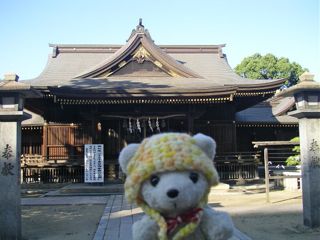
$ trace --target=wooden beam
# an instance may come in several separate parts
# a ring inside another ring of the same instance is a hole
[[[267,146],[282,146],[287,145],[291,146],[300,145],[300,142],[298,141],[255,141],[251,143],[255,145],[254,146],[255,148]]]
[[[264,161],[265,173],[265,177],[266,193],[266,201],[269,203],[270,202],[269,189],[270,188],[269,183],[269,169],[268,162],[269,164],[268,157],[268,148],[264,148]]]

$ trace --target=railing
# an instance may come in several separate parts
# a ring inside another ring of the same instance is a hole
[[[24,183],[64,183],[68,182],[73,183],[80,183],[84,182],[84,165],[62,166],[35,166],[21,165],[21,181]],[[104,170],[104,178],[107,182],[107,180],[114,180],[119,178],[119,164],[114,162],[108,162],[107,160]]]
[[[47,167],[49,166],[41,167],[37,167],[33,166],[31,167],[27,166],[23,166],[21,167],[22,177],[22,182],[27,183],[36,183],[34,182],[43,183],[57,183],[74,182],[72,183],[79,182],[83,182],[84,176],[83,178],[84,174],[83,166],[63,166]]]
[[[289,178],[293,178],[297,179],[297,186],[302,174],[297,174],[294,176],[274,176],[273,171],[278,170],[285,169],[285,160],[290,156],[298,154],[293,151],[293,147],[301,144],[299,142],[291,141],[271,141],[269,142],[253,142],[255,148],[263,148],[263,154],[264,170],[266,190],[266,201],[270,203],[270,194],[269,196],[270,188],[270,180],[277,180]]]
[[[276,168],[283,168],[286,164],[286,159],[290,156],[297,155],[297,152],[293,151],[294,146],[298,146],[300,142],[286,141],[271,141],[269,142],[253,142],[254,146],[259,149],[261,150],[267,148],[268,150],[268,165],[273,167]]]
[[[261,156],[260,152],[237,152],[231,153],[221,154],[215,157],[215,165],[219,174],[221,180],[229,180],[252,179],[258,179],[258,167]]]
[[[36,154],[40,155],[42,151],[42,147],[41,144],[25,144],[21,146],[22,150],[22,154],[31,155]]]
[[[23,155],[21,169],[22,173],[22,181],[28,183],[34,182],[53,183],[76,182],[84,182],[84,172],[83,165],[79,164],[75,165],[69,165],[73,162],[77,162],[78,158],[74,159],[72,158],[68,159],[68,163],[56,165],[58,164],[48,164],[53,161],[42,160],[41,155],[33,156],[35,157]],[[258,165],[260,157],[259,152],[237,152],[235,153],[221,154],[215,158],[215,164],[221,180],[253,179],[258,179]],[[105,161],[105,180],[113,180],[119,178],[119,165],[117,161],[109,159]],[[57,158],[57,162],[65,160]],[[30,165],[31,162],[38,163]],[[28,163],[25,161],[28,160]]]

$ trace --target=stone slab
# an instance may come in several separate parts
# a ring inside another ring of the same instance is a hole
[[[41,206],[52,205],[71,205],[92,204],[107,204],[108,200],[111,197],[107,196],[81,196],[81,197],[74,196],[72,197],[52,197],[32,198],[22,198],[21,201],[21,205],[26,206],[43,205]]]

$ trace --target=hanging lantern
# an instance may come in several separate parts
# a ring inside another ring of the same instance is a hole
[[[100,131],[101,131],[102,127],[101,123],[99,121],[97,124],[97,130]]]

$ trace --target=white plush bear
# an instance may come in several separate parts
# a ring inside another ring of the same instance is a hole
[[[216,146],[215,141],[211,138],[202,134],[198,134],[193,137],[186,134],[178,133],[166,133],[162,134],[158,134],[146,139],[140,144],[130,144],[121,151],[119,158],[120,165],[127,176],[125,184],[125,194],[129,202],[134,202],[143,209],[146,214],[142,219],[133,225],[133,240],[178,239],[195,239],[199,240],[204,239],[211,240],[238,239],[234,234],[234,229],[232,221],[226,213],[214,211],[207,204],[207,200],[210,187],[218,183],[218,175],[214,167],[213,162]]]

